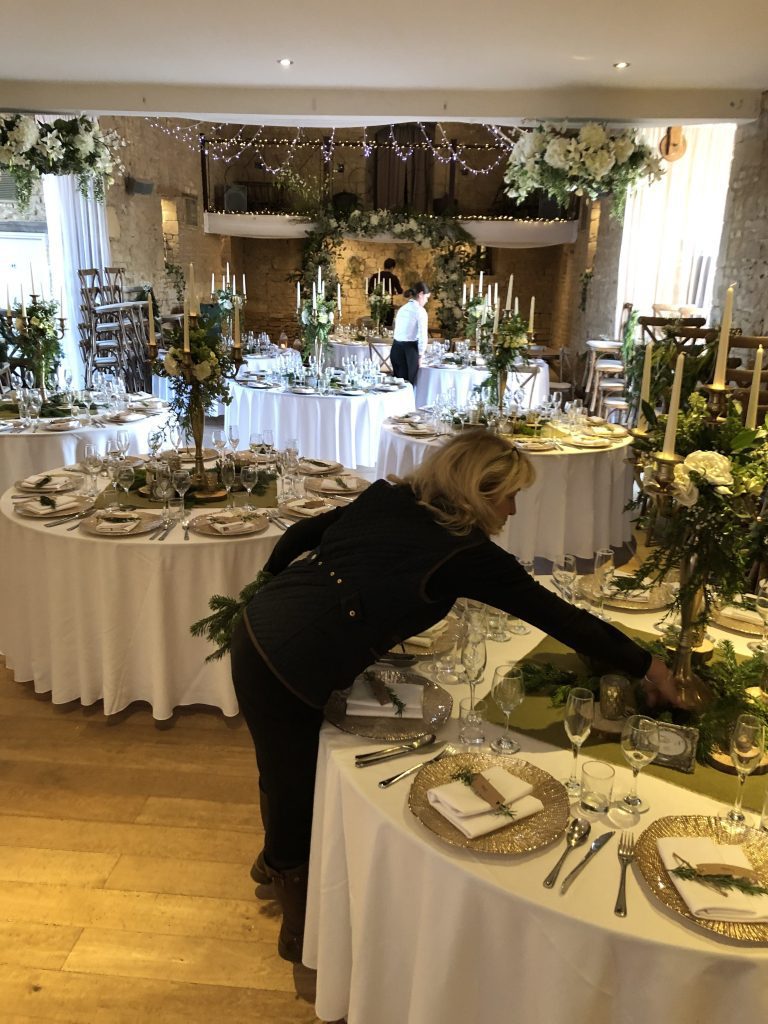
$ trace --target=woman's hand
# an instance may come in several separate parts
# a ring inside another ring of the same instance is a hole
[[[654,656],[650,666],[644,678],[644,686],[649,705],[653,707],[658,703],[665,703],[679,707],[680,697],[678,689],[673,677],[672,672],[660,658]]]

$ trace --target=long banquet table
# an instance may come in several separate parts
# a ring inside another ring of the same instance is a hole
[[[489,377],[489,369],[478,367],[464,367],[422,364],[419,369],[415,391],[416,403],[418,407],[430,406],[434,404],[439,395],[445,396],[452,391],[455,395],[456,404],[460,407],[467,404],[474,388],[481,386]],[[509,374],[506,392],[511,394],[520,389],[524,392],[526,408],[535,408],[547,400],[549,396],[549,366],[544,360],[533,360],[531,369],[519,369]]]
[[[591,558],[597,550],[611,546],[620,547],[632,538],[632,515],[624,510],[632,490],[632,470],[627,460],[629,439],[618,440],[610,449],[592,450],[565,449],[533,454],[532,458],[536,472],[536,482],[517,496],[517,514],[509,519],[501,534],[494,540],[523,560],[539,557],[551,560],[561,553],[571,553],[580,558]],[[406,474],[419,464],[440,440],[427,441],[398,433],[392,424],[382,426],[376,469],[377,477]]]
[[[325,726],[321,736],[317,775],[304,964],[317,970],[316,1013],[324,1021],[346,1018],[350,1024],[452,1024],[539,1020],[552,1024],[732,1024],[733,1020],[765,1020],[768,1013],[768,948],[723,939],[698,928],[653,899],[634,864],[627,875],[628,917],[620,920],[613,912],[619,877],[616,836],[565,896],[541,883],[564,849],[562,840],[532,854],[494,857],[448,846],[426,829],[408,810],[409,778],[381,791],[377,782],[425,758],[419,753],[361,771],[354,766],[354,753],[380,745]],[[669,781],[643,774],[639,786],[652,805],[635,831],[637,835],[652,819],[668,814],[718,814],[724,805],[684,789],[686,777],[668,770]],[[521,757],[562,779],[569,773],[571,754],[521,734]],[[497,662],[523,657],[544,635],[537,630],[504,644],[489,643],[488,681]],[[657,615],[626,613],[634,625],[649,630]],[[629,769],[618,768],[616,790],[627,791]],[[593,825],[592,837],[615,826],[601,820]],[[455,700],[464,695],[465,687],[451,688]],[[571,855],[571,869],[585,848]],[[500,729],[488,725],[488,740]]]
[[[292,437],[298,440],[300,453],[337,461],[348,467],[372,466],[376,463],[381,427],[386,418],[393,415],[401,415],[415,408],[413,390],[409,384],[394,392],[372,392],[357,396],[297,394],[279,389],[262,390],[246,387],[236,382],[231,385],[232,402],[225,410],[225,426],[238,426],[243,444],[247,445],[250,433],[273,429],[276,447],[285,448]]]
[[[43,425],[21,431],[3,431],[0,435],[0,494],[16,481],[27,476],[46,471],[52,467],[75,463],[83,453],[85,443],[93,443],[103,455],[108,441],[115,441],[118,430],[126,430],[131,438],[128,453],[134,455],[147,451],[149,435],[165,426],[167,419],[167,410],[146,416],[138,420],[121,423],[105,422],[103,426],[82,426],[66,431],[47,431]]]
[[[33,680],[37,692],[50,693],[54,704],[78,700],[87,706],[103,699],[105,715],[117,713],[136,700],[148,702],[156,719],[169,719],[175,707],[196,704],[216,706],[228,717],[239,712],[230,677],[228,659],[205,663],[211,644],[188,633],[191,623],[209,613],[208,600],[213,593],[236,594],[265,563],[281,532],[275,527],[248,538],[205,537],[191,532],[186,542],[178,525],[162,543],[142,536],[116,538],[91,536],[63,525],[47,528],[43,522],[14,514],[10,490],[0,499],[0,545],[2,549],[4,585],[0,590],[0,647],[16,679]]]

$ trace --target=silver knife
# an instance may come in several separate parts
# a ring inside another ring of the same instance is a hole
[[[357,760],[354,765],[359,768],[363,768],[371,765],[375,765],[384,762],[413,753],[418,749],[422,749],[428,751],[435,741],[433,736],[429,743],[420,744],[418,748],[410,747],[396,750],[390,753],[363,760]]]
[[[173,521],[159,536],[157,539],[160,542],[164,541],[173,529],[178,525],[178,521]]]
[[[615,833],[612,831],[600,835],[591,843],[589,851],[580,862],[565,878],[560,888],[561,895],[565,893],[576,877],[591,859],[612,837]]]
[[[418,749],[423,746],[427,746],[435,741],[435,734],[429,734],[407,742],[376,750],[360,753],[355,755],[356,762],[374,759],[397,752],[406,752]]]
[[[397,782],[421,769],[426,765],[438,760],[447,752],[448,748],[444,747],[436,756],[426,761],[420,762],[415,765],[392,777],[382,780],[378,784],[379,788],[387,788]]]

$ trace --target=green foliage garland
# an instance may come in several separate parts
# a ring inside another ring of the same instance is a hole
[[[9,317],[0,318],[0,331],[3,341],[2,362],[10,358],[16,360],[33,375],[36,387],[48,386],[55,377],[56,371],[63,356],[63,352],[57,330],[56,320],[59,307],[57,302],[38,299],[26,305],[26,321],[22,316],[22,306],[17,304]]]

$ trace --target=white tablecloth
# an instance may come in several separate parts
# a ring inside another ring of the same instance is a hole
[[[562,841],[530,855],[493,857],[455,849],[438,840],[409,812],[407,779],[383,791],[376,783],[419,760],[419,754],[364,770],[354,768],[354,752],[375,746],[326,725],[320,739],[304,963],[318,970],[316,1012],[323,1021],[346,1016],[349,1024],[494,1024],[505,1021],[539,1021],[557,1024],[731,1024],[736,1019],[763,1021],[768,1013],[768,949],[727,942],[694,927],[661,906],[647,892],[635,866],[630,868],[627,884],[628,918],[621,920],[612,913],[619,879],[616,836],[564,895],[541,884],[563,850]],[[673,813],[721,813],[722,805],[679,788],[685,777],[669,771],[677,786],[643,774],[639,787],[652,804],[637,833],[655,817]],[[521,756],[561,779],[569,774],[571,756],[524,735]],[[531,636],[489,646],[488,683],[495,663],[521,656],[543,637],[535,629]],[[618,768],[617,789],[628,785],[629,770]],[[654,615],[632,618],[640,628],[649,628]],[[611,827],[600,822],[592,827],[595,836]],[[488,725],[489,738],[500,730]]]
[[[239,713],[230,677],[229,658],[206,664],[211,644],[188,633],[191,623],[209,613],[208,600],[212,594],[236,594],[266,562],[280,534],[276,527],[250,538],[209,538],[192,533],[187,543],[178,525],[163,543],[142,538],[95,537],[60,526],[48,529],[40,522],[15,515],[8,491],[0,503],[0,548],[3,552],[4,585],[0,589],[0,648],[17,680],[34,680],[36,692],[51,693],[54,704],[80,699],[86,706],[103,699],[105,715],[119,712],[135,700],[150,703],[155,719],[167,719],[179,705],[205,704],[220,708],[227,717]]]
[[[415,408],[413,390],[409,384],[396,392],[367,394],[360,396],[341,396],[299,395],[278,390],[251,389],[235,383],[231,386],[232,402],[225,410],[225,425],[238,425],[243,444],[247,445],[250,433],[273,429],[276,447],[285,448],[290,438],[298,439],[300,453],[338,461],[349,467],[372,466],[376,463],[381,427],[386,417],[403,414]]]
[[[445,396],[451,390],[455,391],[457,406],[466,405],[472,393],[472,389],[481,385],[489,378],[488,368],[466,367],[462,368],[420,365],[415,389],[417,407],[433,405],[439,394]],[[511,393],[520,388],[525,392],[526,408],[535,408],[549,398],[549,366],[544,360],[535,360],[531,370],[522,370],[509,374],[506,392]],[[537,369],[535,375],[531,376],[533,368]]]
[[[495,540],[524,561],[539,557],[551,560],[561,553],[569,553],[581,558],[591,558],[597,550],[611,546],[618,547],[630,540],[632,535],[632,514],[623,510],[631,497],[632,471],[627,459],[629,439],[624,439],[608,450],[594,451],[572,449],[531,455],[537,475],[534,485],[517,495],[517,515],[510,518],[502,532]],[[382,429],[375,475],[385,478],[390,474],[403,475],[419,464],[437,441],[427,442],[397,433],[391,426],[385,424]]]
[[[83,427],[63,432],[46,432],[43,427],[12,434],[7,431],[0,433],[0,493],[13,485],[15,481],[30,475],[46,471],[52,467],[75,463],[83,453],[83,448],[86,443],[96,444],[100,452],[104,453],[107,441],[116,439],[117,430],[126,429],[130,436],[129,454],[147,453],[148,447],[148,436],[164,426],[167,420],[166,410],[159,414],[146,417],[138,421],[126,423],[109,423],[102,427]]]
[[[342,368],[342,362],[345,357],[352,358],[358,363],[369,357],[369,349],[368,342],[343,342],[330,340],[329,344],[327,360],[329,365],[338,368]],[[379,339],[377,343],[388,351],[391,346],[391,343],[384,343]]]

